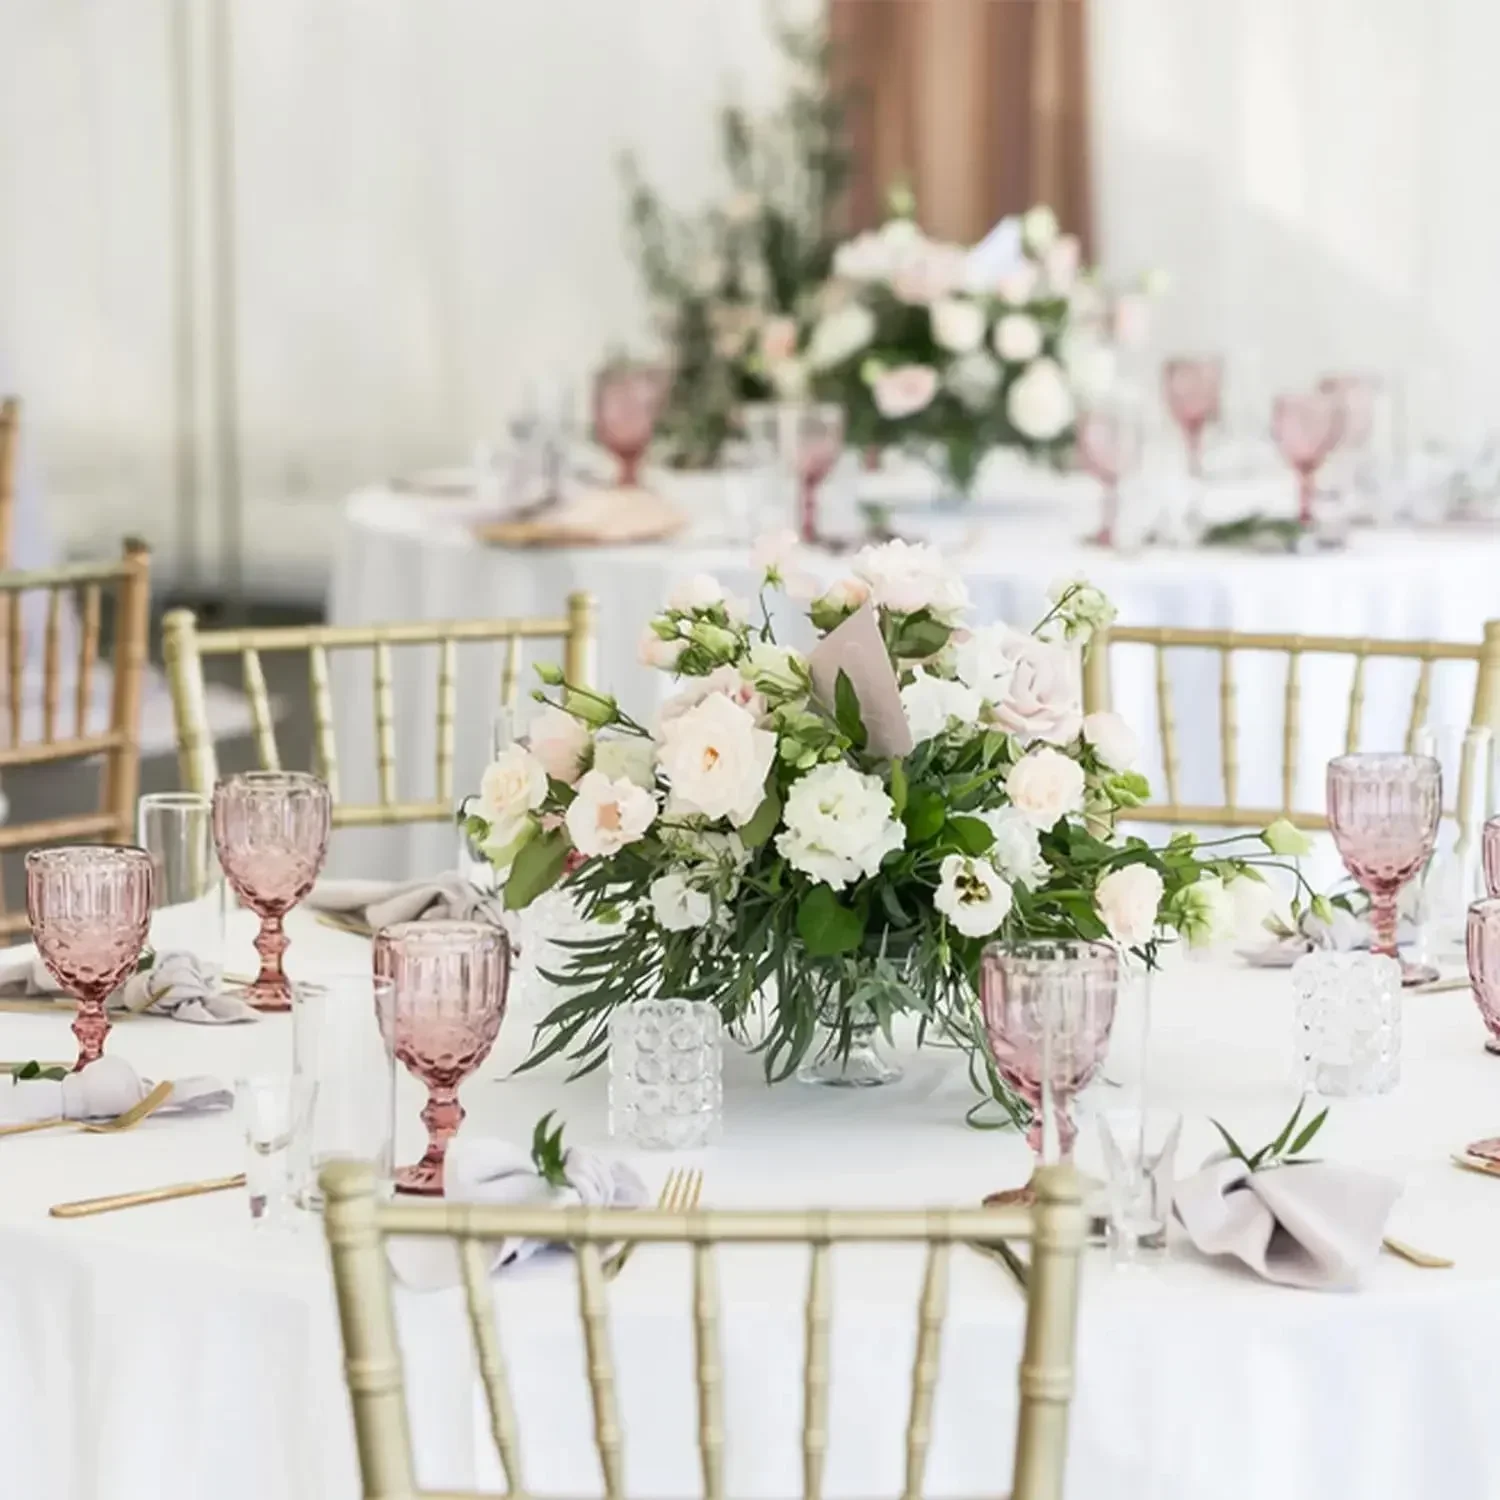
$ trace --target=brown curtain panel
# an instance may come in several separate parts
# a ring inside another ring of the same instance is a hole
[[[1091,211],[1088,152],[1086,0],[829,0],[835,76],[848,95],[855,166],[848,204],[851,231],[881,222],[889,189],[902,182],[915,192],[922,227],[936,237],[971,244],[1002,216],[1041,202],[1051,204],[1064,227],[1090,247]]]

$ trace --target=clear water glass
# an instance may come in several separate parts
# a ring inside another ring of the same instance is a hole
[[[611,1017],[609,1035],[609,1098],[611,1135],[647,1149],[690,1150],[706,1144],[716,1133],[722,1117],[722,1032],[720,1015],[710,1004],[672,998],[632,1002],[617,1008]]]
[[[201,908],[201,916],[194,914],[193,952],[216,988],[222,979],[226,937],[227,887],[214,840],[212,799],[195,793],[175,792],[142,795],[137,802],[137,842],[152,859],[154,909],[192,904]]]
[[[318,1178],[323,1167],[333,1161],[354,1160],[370,1163],[383,1190],[393,1181],[396,1064],[384,1040],[392,1022],[393,982],[366,972],[327,976],[317,981],[298,981],[293,984],[293,1073],[315,1087],[308,1128],[300,1138],[292,1164],[294,1197],[301,1208],[322,1209]]]
[[[1385,1094],[1397,1085],[1400,1075],[1402,974],[1396,958],[1364,952],[1318,950],[1302,956],[1291,969],[1295,998],[1301,1085],[1329,1098]]]
[[[1103,1111],[1097,1119],[1105,1168],[1108,1200],[1108,1243],[1116,1265],[1135,1263],[1143,1253],[1164,1251],[1175,1190],[1175,1160],[1183,1117],[1169,1110],[1133,1108]]]
[[[1424,725],[1416,732],[1414,753],[1435,759],[1441,764],[1444,788],[1457,788],[1452,805],[1444,810],[1454,815],[1440,822],[1433,851],[1420,877],[1418,892],[1418,961],[1434,967],[1458,962],[1464,952],[1467,907],[1487,894],[1485,882],[1488,838],[1484,828],[1489,802],[1494,736],[1487,726],[1457,727]]]
[[[313,1080],[296,1074],[253,1075],[235,1080],[235,1106],[246,1144],[245,1171],[250,1217],[259,1225],[283,1228],[294,1222],[296,1161],[305,1155],[304,1138],[309,1127],[316,1090]]]

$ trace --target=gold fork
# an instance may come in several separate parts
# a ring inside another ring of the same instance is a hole
[[[173,1085],[169,1080],[159,1083],[135,1105],[110,1120],[99,1122],[83,1122],[79,1128],[88,1133],[114,1133],[130,1129],[158,1109],[171,1096]],[[54,1117],[45,1120],[0,1126],[0,1135],[17,1135],[77,1123],[64,1117]]]
[[[702,1192],[703,1173],[695,1169],[673,1169],[669,1174],[656,1205],[659,1210],[674,1212],[687,1212],[697,1207]],[[606,1280],[612,1280],[618,1276],[635,1250],[637,1242],[627,1241],[605,1261],[603,1269]]]

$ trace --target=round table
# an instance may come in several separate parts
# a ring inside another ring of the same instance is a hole
[[[1113,598],[1122,623],[1477,642],[1487,618],[1500,615],[1500,538],[1489,533],[1403,530],[1358,531],[1346,551],[1309,557],[1269,556],[1219,550],[1159,549],[1128,556],[1080,544],[1093,508],[1087,492],[1063,483],[1042,498],[900,523],[942,545],[963,572],[978,622],[1002,619],[1028,629],[1047,609],[1046,590],[1055,579],[1085,574]],[[749,548],[691,539],[637,547],[509,550],[481,545],[472,536],[476,505],[377,488],[348,499],[328,608],[333,623],[558,613],[569,590],[588,590],[599,600],[598,682],[638,716],[651,714],[671,679],[640,664],[636,652],[641,630],[680,578],[709,571],[737,596],[755,596]],[[1182,773],[1179,801],[1214,804],[1221,800],[1218,654],[1182,651],[1171,655],[1171,677]],[[1239,805],[1280,804],[1285,658],[1244,658],[1238,666]],[[1352,660],[1310,657],[1302,663],[1301,733],[1294,806],[1321,811],[1324,764],[1343,749]],[[452,867],[455,841],[450,829],[428,827],[350,832],[337,839],[331,869],[400,878]],[[397,662],[397,759],[415,795],[430,795],[436,717],[435,662]],[[460,660],[457,787],[473,790],[485,760],[499,674],[499,654],[475,648]],[[1153,658],[1149,649],[1121,648],[1113,656],[1114,701],[1143,738],[1143,768],[1163,793]],[[1417,663],[1376,661],[1368,667],[1362,745],[1371,750],[1403,746]],[[368,664],[338,665],[333,694],[342,745],[372,745],[373,697]],[[1462,663],[1440,665],[1433,677],[1429,723],[1447,727],[1468,723],[1474,668]],[[374,799],[374,751],[345,757],[345,795]],[[807,644],[807,625],[790,601],[778,601],[778,631],[789,644]],[[825,585],[847,571],[851,558],[816,551],[809,568]]]
[[[1467,993],[1408,997],[1403,1083],[1385,1098],[1335,1103],[1318,1147],[1328,1158],[1385,1171],[1404,1183],[1389,1232],[1457,1263],[1431,1272],[1382,1256],[1356,1293],[1307,1293],[1273,1287],[1174,1242],[1165,1262],[1119,1273],[1099,1250],[1085,1255],[1068,1494],[1136,1500],[1308,1500],[1500,1494],[1500,1444],[1490,1407],[1500,1376],[1500,1184],[1450,1166],[1449,1152],[1496,1129],[1496,1069]],[[66,1129],[0,1140],[0,1437],[9,1492],[33,1500],[158,1500],[164,1494],[239,1500],[352,1500],[357,1491],[330,1283],[316,1220],[285,1238],[252,1228],[242,1194],[226,1193],[65,1222],[47,1217],[49,1203],[236,1171],[244,1150],[230,1115],[151,1118],[130,1133],[92,1137]],[[721,1142],[686,1159],[705,1170],[704,1201],[718,1207],[960,1205],[1025,1177],[1028,1156],[1018,1136],[965,1128],[965,1072],[952,1053],[904,1051],[901,1083],[868,1093],[763,1085],[755,1059],[729,1048]],[[1291,1108],[1292,999],[1285,974],[1182,959],[1155,982],[1154,1098],[1187,1114],[1179,1165],[1190,1169],[1215,1146],[1209,1113],[1249,1145],[1270,1138]],[[903,1251],[847,1251],[836,1257],[829,1495],[897,1493],[920,1259]],[[804,1256],[743,1249],[722,1254],[729,1483],[737,1494],[797,1492]],[[696,1494],[689,1273],[681,1252],[644,1249],[609,1294],[631,1493]],[[998,1492],[1007,1476],[1022,1303],[994,1263],[966,1253],[955,1258],[929,1478],[934,1495]],[[571,1264],[553,1256],[497,1278],[497,1299],[520,1412],[528,1482],[540,1493],[592,1493],[595,1485]],[[456,1294],[399,1292],[398,1311],[422,1483],[455,1488],[496,1475]],[[523,1016],[509,1019],[496,1055],[464,1090],[468,1130],[527,1139],[538,1116],[555,1109],[571,1144],[606,1149],[604,1078],[565,1084],[558,1066],[510,1078],[528,1037]],[[142,1017],[119,1025],[109,1045],[147,1076],[235,1075],[286,1067],[291,1043],[285,1016],[216,1029]],[[363,967],[368,945],[292,915],[292,972]],[[0,1053],[10,1058],[69,1056],[66,1017],[0,1014]],[[400,1152],[416,1147],[418,1090],[402,1076]],[[627,1154],[654,1190],[683,1158]],[[249,963],[250,920],[234,914],[229,967]],[[167,913],[153,935],[159,945],[183,941]]]

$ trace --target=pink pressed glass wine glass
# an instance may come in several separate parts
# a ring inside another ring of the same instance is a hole
[[[249,1003],[262,1011],[290,1010],[291,990],[282,965],[288,941],[282,925],[287,912],[310,891],[326,857],[331,824],[331,799],[327,785],[317,777],[303,772],[253,771],[220,779],[213,791],[214,836],[222,869],[238,897],[262,919],[255,945],[261,964],[254,983],[244,992]]]
[[[1365,753],[1339,756],[1328,763],[1326,787],[1328,824],[1346,868],[1371,899],[1372,953],[1396,958],[1402,967],[1403,984],[1410,985],[1438,978],[1436,968],[1401,961],[1397,948],[1397,907],[1400,890],[1426,863],[1434,847],[1442,806],[1441,767],[1437,759],[1420,755]]]
[[[1026,1140],[1038,1162],[1070,1158],[1076,1131],[1071,1112],[1072,1097],[1090,1081],[1104,1060],[1114,1016],[1119,985],[1119,956],[1110,945],[1085,941],[1039,940],[988,945],[981,958],[980,1007],[991,1055],[1001,1078],[1031,1106],[1033,1113]]]
[[[1299,524],[1305,529],[1312,528],[1316,473],[1340,440],[1342,429],[1342,408],[1340,398],[1326,391],[1319,391],[1281,395],[1275,399],[1272,417],[1272,436],[1282,456],[1297,474]]]
[[[1202,476],[1202,439],[1205,426],[1220,418],[1223,380],[1223,360],[1217,356],[1202,357],[1178,357],[1167,360],[1163,367],[1163,392],[1169,412],[1183,432],[1189,471],[1195,478]]]
[[[628,488],[637,486],[640,462],[650,443],[671,383],[670,373],[662,367],[652,365],[616,364],[602,370],[596,380],[594,391],[594,424],[596,440],[620,461],[619,487]]]
[[[1466,954],[1471,987],[1483,1021],[1490,1034],[1485,1043],[1487,1051],[1500,1055],[1500,899],[1492,898],[1472,904],[1468,909],[1466,923]]]
[[[1101,526],[1089,541],[1103,547],[1115,547],[1119,504],[1119,486],[1121,479],[1134,472],[1140,462],[1142,450],[1141,428],[1133,413],[1122,407],[1105,406],[1084,411],[1079,418],[1076,439],[1079,466],[1100,482],[1103,490]]]
[[[422,1117],[430,1139],[421,1161],[396,1171],[397,1189],[414,1194],[442,1195],[446,1148],[465,1115],[456,1095],[459,1086],[489,1055],[505,1014],[511,965],[511,948],[503,929],[482,922],[418,921],[383,928],[375,937],[374,975],[393,981],[391,1017],[381,1019],[392,1052],[429,1090]]]
[[[1491,897],[1500,896],[1500,817],[1493,817],[1484,822],[1482,834],[1482,862],[1486,892]]]
[[[31,851],[25,860],[27,912],[35,945],[46,967],[64,991],[77,998],[78,1006],[72,1028],[79,1047],[75,1071],[100,1058],[110,1026],[106,1010],[106,999],[135,968],[148,933],[153,903],[153,874],[150,854],[138,847],[70,846]]]
[[[835,404],[817,404],[796,410],[792,415],[793,431],[792,449],[798,490],[798,531],[803,542],[812,545],[822,540],[818,519],[818,498],[821,487],[842,453],[844,441],[844,411]]]

